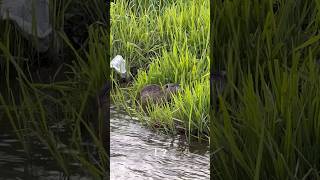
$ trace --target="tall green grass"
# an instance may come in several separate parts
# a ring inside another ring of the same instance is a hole
[[[31,145],[31,140],[37,141],[47,148],[59,169],[63,172],[66,177],[71,176],[74,172],[71,167],[71,162],[76,162],[80,164],[78,171],[84,171],[96,179],[108,176],[109,162],[103,139],[109,137],[101,137],[97,135],[98,128],[94,128],[90,124],[99,124],[97,113],[96,98],[103,84],[107,82],[109,75],[108,63],[110,58],[108,49],[110,40],[108,33],[108,15],[106,3],[101,1],[93,1],[89,5],[82,1],[50,1],[50,20],[53,25],[54,38],[59,38],[64,51],[56,51],[56,57],[65,58],[63,63],[50,75],[54,76],[61,75],[60,69],[65,69],[66,76],[58,81],[42,82],[34,79],[31,70],[40,66],[39,61],[44,60],[40,54],[36,52],[31,43],[25,39],[14,25],[7,21],[0,21],[0,43],[1,85],[0,98],[0,124],[10,123],[13,131],[17,136],[24,148],[26,155],[30,157],[35,150]],[[81,49],[76,49],[71,42],[70,38],[64,32],[64,28],[69,25],[65,22],[66,14],[70,13],[72,7],[79,7],[88,14],[85,27],[80,31],[86,31],[88,35]],[[92,140],[98,159],[92,159],[92,152],[82,145],[85,132],[83,130],[87,132],[87,136]],[[58,124],[62,125],[62,129],[53,127]],[[54,61],[61,62],[61,58]],[[104,110],[108,112],[109,108]]]
[[[212,171],[211,176],[216,179],[320,179],[320,173],[319,105],[320,99],[319,79],[320,67],[315,63],[319,56],[319,6],[317,1],[280,1],[266,0],[257,2],[248,0],[238,1],[214,1],[212,5],[213,22],[212,27],[212,65],[214,70],[227,70],[228,86],[219,98],[219,112],[213,112],[210,126],[211,138],[211,167]]]
[[[129,67],[136,67],[140,69],[132,84],[126,87],[116,86],[112,94],[113,100],[118,106],[122,106],[130,113],[151,126],[157,124],[161,124],[164,129],[169,132],[173,132],[178,124],[184,128],[189,135],[195,135],[199,137],[205,136],[209,134],[208,114],[209,110],[209,59],[208,55],[209,41],[209,1],[204,0],[196,1],[132,1],[129,3],[123,0],[118,0],[112,5],[111,12],[111,32],[112,46],[111,53],[112,57],[118,54],[122,55],[127,61]],[[157,105],[149,104],[148,111],[144,112],[140,106],[136,101],[136,97],[141,89],[148,84],[154,84],[163,85],[167,83],[179,83],[182,91],[173,97],[172,101],[163,105]]]

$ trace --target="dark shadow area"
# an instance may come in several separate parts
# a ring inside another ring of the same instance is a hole
[[[0,153],[1,178],[43,179],[66,179],[70,178],[101,179],[109,177],[110,136],[109,126],[110,110],[110,72],[109,68],[110,58],[110,21],[110,3],[100,0],[88,1],[39,0],[34,2],[22,1],[17,5],[12,1],[1,0],[0,5]]]

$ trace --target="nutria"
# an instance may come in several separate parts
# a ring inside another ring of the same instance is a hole
[[[166,84],[162,87],[158,85],[154,84],[148,85],[143,88],[138,95],[138,100],[140,100],[142,106],[144,107],[149,102],[155,103],[157,104],[170,101],[171,97],[171,95],[177,93],[179,89],[179,85],[178,84],[170,83],[168,84]]]

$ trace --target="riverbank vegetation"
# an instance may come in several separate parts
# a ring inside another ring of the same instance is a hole
[[[209,83],[209,24],[210,20],[209,9],[209,0],[204,0],[194,1],[190,0],[184,1],[180,0],[176,1],[135,1],[115,0],[111,7],[111,58],[120,53],[126,60],[128,70],[137,69],[139,70],[129,85],[123,86],[118,83],[115,74],[111,75],[114,80],[114,86],[112,96],[113,102],[119,107],[125,108],[129,113],[151,127],[156,127],[171,133],[180,131],[181,129],[188,134],[194,136],[207,139],[209,134],[209,114],[210,96],[209,92],[210,88]],[[171,101],[163,104],[154,104],[150,103],[144,111],[137,100],[137,96],[140,90],[147,85],[152,84],[163,85],[169,83],[179,83],[181,90],[174,96]]]
[[[213,19],[212,29],[213,49],[213,59],[212,69],[217,70],[218,65],[227,72],[228,85],[220,97],[218,113],[212,111],[211,136],[210,140],[212,156],[211,163],[211,178],[217,179],[320,179],[320,100],[319,29],[320,6],[318,1],[288,0],[289,1],[265,0],[257,2],[248,0],[237,0],[235,1],[213,1],[212,7]]]
[[[25,168],[22,175],[16,174],[9,176],[24,179],[28,177],[32,179],[48,175],[40,173],[37,168],[44,168],[50,172],[59,171],[58,175],[54,179],[91,175],[95,180],[108,175],[108,156],[101,137],[97,136],[97,128],[92,128],[93,121],[96,113],[98,109],[94,105],[97,92],[109,76],[108,63],[109,56],[108,51],[109,44],[108,19],[107,6],[104,1],[92,1],[88,3],[81,0],[57,1],[49,1],[50,18],[53,28],[50,47],[47,52],[39,53],[35,48],[34,39],[27,39],[13,21],[0,20],[0,96],[0,123],[1,133],[14,133],[24,149],[25,157],[21,158],[32,164],[24,163],[18,167],[12,168],[5,173],[14,169]],[[39,149],[46,150],[46,156],[39,157]],[[89,138],[89,145],[84,145]],[[6,173],[1,176],[6,178]]]

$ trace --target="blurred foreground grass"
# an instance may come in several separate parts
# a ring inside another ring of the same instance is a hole
[[[0,126],[5,127],[9,123],[23,146],[27,157],[31,157],[34,151],[30,141],[34,140],[39,142],[48,149],[58,168],[68,177],[77,172],[70,170],[73,162],[79,163],[78,172],[84,172],[97,179],[108,175],[108,159],[107,150],[102,143],[106,137],[97,137],[97,128],[93,129],[90,124],[97,120],[93,113],[97,114],[97,109],[94,103],[99,89],[109,78],[109,35],[108,24],[109,16],[107,2],[96,0],[91,2],[70,0],[65,1],[59,0],[50,0],[49,4],[50,10],[50,21],[53,27],[53,40],[60,39],[60,50],[56,45],[57,41],[53,41],[48,52],[42,54],[37,52],[33,47],[32,41],[28,41],[21,35],[21,31],[10,21],[0,20],[0,88]],[[84,140],[84,130],[96,149],[90,150],[83,146]],[[82,39],[78,48],[69,35],[79,33]],[[41,77],[36,77],[38,71]],[[79,29],[71,29],[75,26]],[[109,108],[104,110],[108,112]]]
[[[223,2],[218,0],[213,2],[212,7],[213,20],[211,32],[213,43],[212,50],[213,60],[212,69],[216,71],[220,69],[227,71],[228,86],[219,98],[219,112],[215,113],[212,109],[211,138],[211,177],[217,179],[320,179],[320,81],[318,60],[320,51],[319,40],[319,16],[320,11],[319,1],[287,0],[265,0],[261,1],[239,0],[231,1],[227,0]]]

